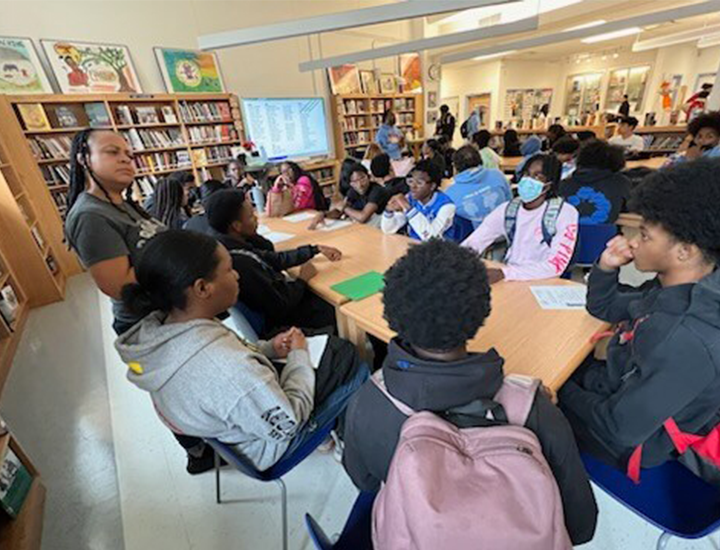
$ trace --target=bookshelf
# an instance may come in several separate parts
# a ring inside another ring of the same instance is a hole
[[[28,316],[30,305],[24,290],[28,285],[21,285],[21,281],[15,272],[5,253],[8,242],[2,241],[0,248],[0,291],[9,286],[17,299],[17,306],[14,312],[14,319],[10,321],[6,318],[5,313],[0,312],[0,391],[1,391],[8,374]]]
[[[16,518],[12,518],[0,509],[0,548],[16,550],[40,550],[41,546],[42,531],[46,491],[39,474],[37,470],[14,436],[10,433],[6,433],[0,437],[0,465],[5,460],[7,452],[11,451],[27,469],[32,478],[30,488]]]
[[[153,191],[158,180],[174,171],[185,170],[193,172],[197,181],[213,178],[223,179],[226,165],[235,156],[233,148],[242,144],[244,135],[238,100],[233,94],[92,94],[88,95],[60,95],[8,96],[7,100],[11,108],[13,121],[21,130],[31,154],[37,180],[42,182],[45,192],[50,195],[61,221],[67,213],[66,200],[69,177],[69,153],[72,136],[78,131],[90,127],[120,132],[132,146],[137,175],[132,190],[134,198],[140,201]]]
[[[349,95],[335,95],[331,104],[337,157],[356,156],[364,152],[365,148],[374,141],[376,133],[382,122],[383,114],[393,108],[397,118],[397,124],[406,134],[410,132],[416,137],[418,131],[424,127],[423,114],[423,94],[387,94],[383,95],[351,94]]]
[[[687,126],[686,124],[671,126],[639,126],[635,131],[636,134],[642,136],[645,142],[645,148],[642,153],[649,153],[653,156],[668,155],[675,153],[687,134]]]

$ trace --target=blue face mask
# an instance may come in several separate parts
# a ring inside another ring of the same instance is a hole
[[[523,203],[529,203],[535,200],[541,196],[545,187],[545,183],[529,176],[524,176],[520,181],[518,185],[518,194]]]

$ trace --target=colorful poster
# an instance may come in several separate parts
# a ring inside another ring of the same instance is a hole
[[[362,93],[361,83],[358,69],[356,65],[348,65],[329,68],[328,71],[332,94],[337,95],[358,94]]]
[[[46,76],[31,40],[26,38],[0,37],[0,93],[15,94],[25,94],[54,93],[51,85]]]
[[[418,93],[422,92],[422,76],[420,55],[416,53],[410,54],[403,54],[399,56],[400,75],[403,79],[403,93]]]
[[[122,45],[100,44],[69,41],[46,40],[41,41],[55,76],[63,93],[141,93],[142,91],[128,48]]]
[[[157,46],[154,50],[167,91],[171,93],[224,93],[225,89],[221,74],[216,53],[190,50],[158,48]]]

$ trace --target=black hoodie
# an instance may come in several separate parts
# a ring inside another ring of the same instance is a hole
[[[580,216],[580,223],[594,225],[615,223],[620,213],[626,210],[626,204],[630,195],[630,180],[623,174],[601,169],[579,167],[572,175],[560,184],[560,195],[578,209]]]
[[[396,339],[389,344],[388,354],[383,366],[384,380],[389,392],[415,410],[443,411],[466,404],[479,398],[492,398],[502,385],[504,361],[494,349],[486,353],[472,354],[459,361],[444,363],[418,359]],[[344,466],[356,486],[363,491],[377,491],[386,477],[406,417],[396,409],[370,380],[351,399],[346,415]],[[573,544],[582,544],[592,539],[596,527],[597,507],[568,422],[544,394],[538,392],[526,425],[538,438],[558,484],[564,507],[566,525]]]
[[[642,467],[658,466],[676,456],[673,445],[661,425],[669,418],[674,418],[681,430],[703,435],[720,422],[720,269],[696,283],[663,288],[656,279],[640,288],[621,286],[618,281],[618,271],[604,272],[596,266],[591,273],[588,289],[587,308],[593,316],[611,323],[621,323],[625,332],[634,328],[634,337],[622,339],[619,332],[610,342],[606,364],[597,365],[566,383],[559,393],[561,404],[578,430],[586,430],[609,451],[623,468],[635,448],[643,443]]]

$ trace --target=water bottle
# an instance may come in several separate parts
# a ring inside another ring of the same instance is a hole
[[[254,185],[250,191],[251,197],[257,211],[260,213],[264,212],[265,208],[265,197],[259,185]]]

